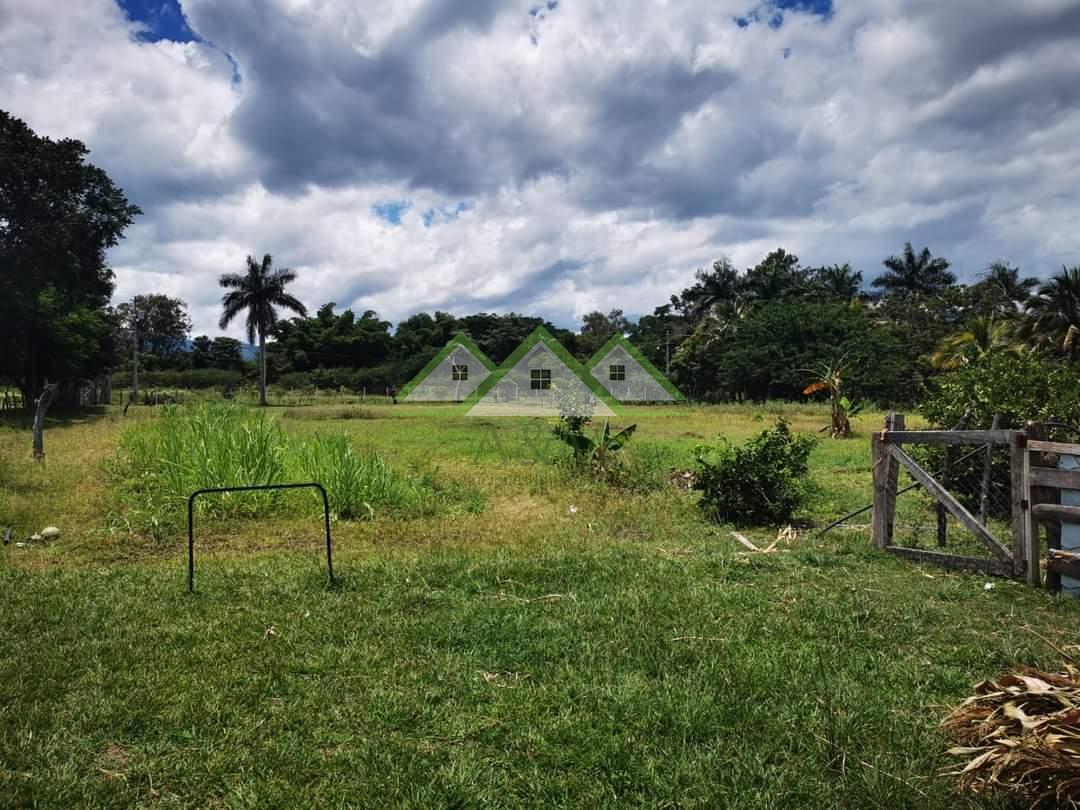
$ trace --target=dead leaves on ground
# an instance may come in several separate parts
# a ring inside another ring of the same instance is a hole
[[[959,745],[949,750],[948,754],[967,759],[963,767],[948,773],[957,777],[959,788],[982,794],[1005,793],[1028,802],[1031,807],[1080,808],[1080,670],[1070,664],[1060,673],[1048,673],[1026,667],[975,686],[975,694],[966,700],[945,719],[941,726]]]

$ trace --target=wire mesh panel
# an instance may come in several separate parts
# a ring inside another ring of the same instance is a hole
[[[1012,549],[1012,503],[1009,450],[1007,446],[956,448],[930,445],[911,449],[911,455],[990,535],[1007,548]],[[899,471],[892,544],[903,547],[947,551],[955,554],[990,559],[998,556],[903,467]]]

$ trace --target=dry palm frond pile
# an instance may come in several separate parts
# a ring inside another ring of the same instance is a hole
[[[1080,670],[1068,665],[1064,672],[1052,673],[1026,668],[977,685],[974,694],[950,714],[941,726],[960,746],[950,749],[949,754],[969,759],[962,768],[948,773],[958,777],[959,787],[979,793],[1006,793],[1029,802],[1032,807],[1080,808]]]

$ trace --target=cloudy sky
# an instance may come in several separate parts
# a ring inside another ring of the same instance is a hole
[[[692,280],[693,270],[724,254],[745,268],[779,245],[811,264],[849,261],[871,279],[907,239],[951,259],[962,278],[973,278],[993,259],[1004,258],[1039,276],[1080,261],[1080,0],[635,0],[0,0],[0,105],[44,135],[78,137],[145,213],[110,257],[117,272],[117,301],[145,292],[165,292],[188,300],[197,332],[217,333],[220,272],[242,269],[245,254],[269,252],[301,275],[294,291],[311,307],[330,300],[397,320],[419,310],[529,312],[569,327],[592,308],[647,312]]]

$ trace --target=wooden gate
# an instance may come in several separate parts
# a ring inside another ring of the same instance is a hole
[[[1080,457],[1080,444],[1068,444],[1043,440],[1047,430],[1041,425],[1029,425],[1026,430],[905,430],[902,414],[890,414],[885,429],[872,438],[874,500],[872,528],[874,544],[899,556],[952,568],[1025,578],[1033,586],[1041,585],[1042,540],[1040,527],[1045,526],[1047,538],[1047,587],[1058,591],[1062,574],[1080,579],[1080,554],[1061,549],[1061,522],[1080,524],[1080,506],[1060,504],[1060,490],[1080,490],[1080,470],[1059,468],[1058,461],[1062,455]],[[936,503],[939,516],[939,549],[911,548],[894,543],[899,471],[904,470]],[[949,490],[947,470],[952,447],[985,447],[987,470],[978,517]],[[1009,519],[992,526],[986,506],[990,459],[995,449],[1009,449]],[[985,557],[953,553],[945,550],[941,526],[947,513],[990,553]],[[904,445],[938,445],[946,448],[945,475],[930,472],[904,449]]]

